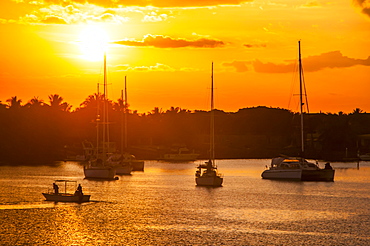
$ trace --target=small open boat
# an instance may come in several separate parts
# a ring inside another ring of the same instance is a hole
[[[45,198],[47,201],[62,202],[80,202],[78,203],[85,202],[89,202],[90,200],[90,195],[87,195],[83,194],[81,185],[80,184],[77,188],[77,181],[65,180],[55,180],[54,184],[53,182],[53,187],[54,191],[45,193],[42,193]],[[77,190],[73,193],[67,193],[67,186],[70,184],[74,184],[75,190]],[[60,193],[58,183],[64,183],[64,193]]]

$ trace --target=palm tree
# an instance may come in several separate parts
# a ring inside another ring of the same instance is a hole
[[[364,113],[364,111],[362,109],[358,108],[357,108],[353,110],[352,114],[357,114]]]
[[[124,102],[126,101],[121,98],[119,98],[117,103],[116,101],[113,105],[113,109],[116,111],[122,112],[121,111],[125,112],[129,112],[128,110],[129,104],[127,104]]]
[[[35,97],[31,99],[26,105],[28,107],[32,106],[33,107],[39,107],[44,105],[44,101],[43,100],[38,98],[39,97]]]
[[[181,108],[179,107],[173,107],[173,105],[168,111],[167,109],[166,113],[174,113],[175,114],[180,112],[181,110]]]
[[[62,110],[63,111],[68,112],[72,109],[72,105],[71,105],[66,102],[62,102],[64,103],[60,104],[60,106]]]
[[[162,109],[157,107],[156,107],[150,112],[149,113],[149,114],[154,115],[159,115],[164,113]]]
[[[59,108],[61,105],[63,101],[63,98],[57,94],[52,94],[54,95],[49,95],[49,98],[50,106],[54,108]]]
[[[10,108],[20,108],[21,106],[22,99],[21,101],[21,99],[17,99],[17,96],[13,96],[15,97],[12,97],[6,100],[6,102],[8,102],[9,109]]]
[[[92,106],[96,108],[97,107],[97,103],[98,101],[102,101],[103,97],[102,94],[94,93],[93,95],[89,95],[85,100],[85,101],[80,104],[80,107],[85,108],[89,106]]]

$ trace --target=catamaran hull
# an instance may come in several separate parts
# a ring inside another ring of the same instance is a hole
[[[106,167],[86,167],[88,168],[84,168],[84,172],[85,178],[90,179],[114,179],[114,177],[116,173],[114,168]]]
[[[70,194],[62,194],[46,193],[42,193],[45,198],[47,201],[62,202],[89,202],[90,198],[90,195],[82,195],[82,196]]]
[[[334,181],[334,178],[335,170],[325,169],[320,169],[316,170],[265,170],[261,175],[263,179],[271,179],[299,181]]]
[[[214,177],[196,177],[196,182],[197,186],[208,186],[217,187],[222,186],[223,180],[223,178],[216,176]]]
[[[335,170],[327,169],[321,169],[317,170],[303,170],[301,180],[304,181],[334,181],[334,178]]]
[[[291,180],[297,180],[297,181],[301,180],[302,170],[298,169],[300,170],[265,170],[261,175],[263,179],[272,179]]]

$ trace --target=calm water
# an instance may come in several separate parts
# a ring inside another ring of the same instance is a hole
[[[221,160],[217,162],[220,170],[224,175],[224,186],[219,188],[196,187],[194,178],[195,166],[200,162],[190,163],[168,163],[153,161],[145,162],[145,172],[135,172],[130,176],[119,176],[119,180],[111,181],[98,181],[84,180],[82,167],[75,163],[68,162],[58,167],[0,167],[0,245],[370,245],[370,162],[361,162],[358,170],[355,163],[331,163],[336,170],[335,182],[294,182],[262,180],[260,175],[270,160]],[[85,193],[90,194],[92,202],[81,204],[73,204],[46,202],[41,193],[51,189],[54,179],[69,179],[81,181]]]

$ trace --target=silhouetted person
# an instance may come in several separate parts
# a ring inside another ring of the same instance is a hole
[[[325,165],[325,169],[333,169],[328,161]]]
[[[77,192],[79,195],[83,195],[82,188],[81,184],[79,184],[77,188]]]
[[[55,183],[53,183],[53,187],[54,191],[55,194],[59,194],[59,188],[57,184]]]

